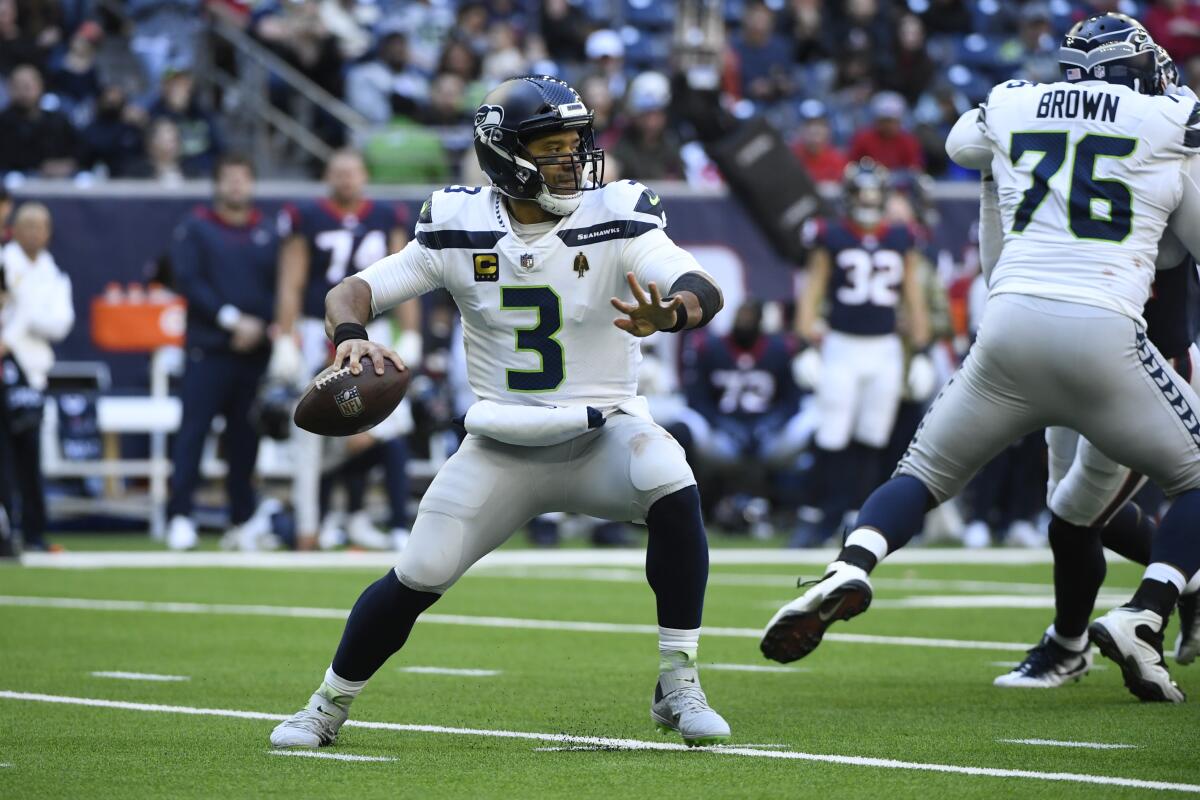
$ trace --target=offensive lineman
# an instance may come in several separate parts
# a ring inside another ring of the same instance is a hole
[[[1187,580],[1200,568],[1200,418],[1200,400],[1147,340],[1140,314],[1149,294],[1160,239],[1168,227],[1194,255],[1200,252],[1200,233],[1188,225],[1200,211],[1200,165],[1190,158],[1200,146],[1200,104],[1155,94],[1155,48],[1145,31],[1121,15],[1105,14],[1080,22],[1065,36],[1059,55],[1064,82],[1040,85],[1015,80],[996,86],[980,109],[965,113],[947,139],[947,153],[965,167],[990,170],[995,177],[1005,232],[1004,250],[992,273],[990,298],[975,350],[933,404],[891,480],[872,493],[839,556],[816,586],[778,611],[765,630],[761,648],[768,657],[790,662],[814,650],[831,621],[855,617],[869,606],[872,595],[868,574],[881,559],[918,534],[926,511],[957,493],[971,476],[1007,443],[1034,430],[1057,425],[1073,428],[1115,459],[1154,479],[1175,502],[1160,526],[1142,583],[1130,603],[1098,618],[1087,630],[1104,655],[1118,662],[1128,688],[1142,700],[1184,701],[1162,663],[1162,628]]]
[[[665,235],[666,217],[658,196],[633,180],[603,185],[603,151],[595,149],[591,114],[573,89],[558,79],[541,76],[507,80],[489,94],[475,116],[475,152],[492,187],[451,187],[434,193],[422,208],[415,242],[334,288],[326,299],[327,328],[338,347],[333,369],[347,361],[357,375],[362,356],[369,356],[381,374],[385,357],[405,368],[396,353],[365,338],[364,324],[378,312],[437,288],[447,288],[461,310],[470,384],[478,400],[465,415],[468,437],[437,475],[422,499],[409,542],[394,569],[364,591],[351,612],[331,666],[307,706],[271,732],[275,747],[313,747],[332,744],[354,698],[385,661],[403,646],[416,619],[473,564],[536,514],[562,510],[622,521],[645,521],[648,527],[647,576],[658,603],[660,672],[650,716],[662,728],[678,731],[689,746],[727,741],[730,727],[708,703],[699,685],[696,658],[709,559],[696,484],[679,445],[650,419],[644,399],[635,395],[641,336],[703,326],[722,308],[721,292],[690,255]],[[608,299],[625,317],[613,321],[603,310]]]

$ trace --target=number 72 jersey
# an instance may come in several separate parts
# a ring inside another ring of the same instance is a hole
[[[1149,295],[1159,243],[1170,216],[1181,200],[1188,157],[1200,148],[1200,106],[1185,97],[1142,95],[1122,85],[1097,82],[1036,84],[1014,81],[994,87],[978,114],[978,136],[992,150],[991,169],[997,184],[1004,234],[1003,255],[991,275],[991,294],[1020,293],[1103,307],[1137,319]]]

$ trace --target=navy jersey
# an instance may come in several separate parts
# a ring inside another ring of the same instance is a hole
[[[794,349],[785,337],[778,335],[761,335],[750,349],[739,347],[730,336],[718,337],[708,333],[693,338],[684,354],[684,381],[688,404],[711,422],[730,420],[756,424],[768,419],[777,419],[780,424],[795,413],[798,406],[799,392],[792,377],[791,364]]]
[[[1190,300],[1196,272],[1196,262],[1188,255],[1176,268],[1157,272],[1155,280],[1151,288],[1151,296],[1142,313],[1147,326],[1147,336],[1166,359],[1173,360],[1185,354],[1194,339],[1194,327],[1190,312]]]
[[[234,226],[222,221],[212,209],[203,206],[195,211],[177,227],[170,249],[170,259],[176,289],[187,301],[186,346],[215,352],[230,351],[230,333],[217,324],[218,311],[226,304],[269,323],[273,319],[279,238],[275,225],[265,223],[262,213],[254,209],[246,225]]]
[[[343,213],[327,199],[286,205],[280,215],[280,229],[287,235],[303,236],[309,248],[309,271],[301,310],[302,316],[324,318],[324,302],[327,292],[348,275],[361,271],[390,253],[390,237],[393,230],[406,225],[403,207],[366,200],[353,213]]]
[[[865,233],[847,220],[817,220],[806,227],[807,246],[827,249],[830,255],[832,269],[828,289],[829,311],[827,321],[831,330],[857,335],[884,335],[896,332],[896,311],[904,274],[905,256],[915,245],[915,237],[911,229],[904,225],[890,225]]]

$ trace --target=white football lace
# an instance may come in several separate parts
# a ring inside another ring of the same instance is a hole
[[[676,690],[673,694],[676,713],[687,711],[700,713],[710,710],[703,690],[699,688],[686,687]]]
[[[298,728],[302,730],[316,734],[323,739],[329,739],[332,735],[325,717],[308,709],[304,709],[285,722],[288,727]]]
[[[349,367],[345,367],[331,372],[327,371],[323,376],[318,376],[314,383],[315,388],[322,389],[333,381],[351,373]]]

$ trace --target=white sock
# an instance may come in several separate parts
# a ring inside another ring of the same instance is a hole
[[[346,710],[366,685],[367,681],[350,681],[339,676],[333,671],[332,664],[326,671],[324,680],[318,692]]]
[[[873,554],[878,562],[882,562],[888,552],[888,542],[877,530],[865,527],[856,529],[848,535],[842,547],[857,546],[865,548]]]
[[[1178,591],[1182,592],[1188,582],[1186,577],[1174,566],[1161,562],[1154,562],[1147,567],[1143,575],[1143,580],[1153,580],[1174,585]]]
[[[688,666],[694,666],[697,658],[700,629],[677,629],[659,626],[659,640],[660,672]]]
[[[1046,631],[1047,635],[1061,646],[1070,651],[1077,653],[1081,652],[1087,648],[1089,643],[1089,638],[1086,633],[1076,637],[1069,637],[1059,634],[1053,624]]]

